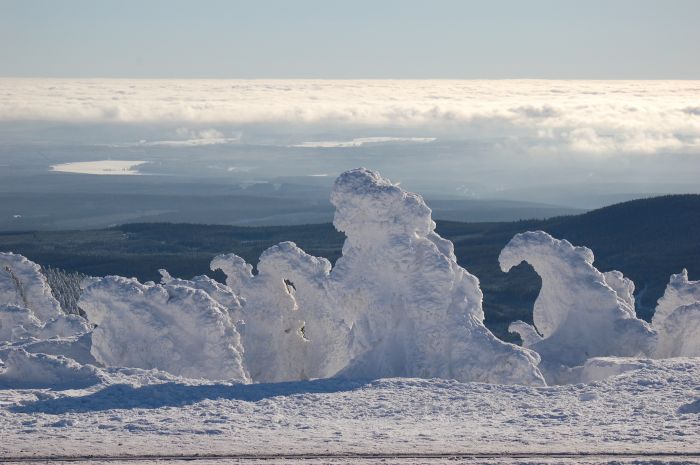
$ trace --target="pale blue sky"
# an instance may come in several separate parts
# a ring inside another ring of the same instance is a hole
[[[234,1],[130,0],[108,1],[0,0],[0,76],[79,77],[241,78],[569,78],[594,79],[700,79],[700,0],[603,0],[363,1]]]

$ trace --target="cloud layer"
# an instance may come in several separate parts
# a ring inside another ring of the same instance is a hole
[[[700,148],[700,81],[551,81],[547,80],[497,81],[396,81],[388,80],[354,81],[300,80],[122,80],[0,79],[0,121],[41,121],[199,125],[289,124],[299,126],[376,127],[421,128],[422,133],[467,137],[528,138],[530,149],[545,151],[567,149],[576,152],[626,152],[691,151]]]

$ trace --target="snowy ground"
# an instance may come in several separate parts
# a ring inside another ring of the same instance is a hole
[[[633,465],[648,464],[652,465],[665,464],[699,464],[700,460],[694,457],[657,455],[629,456],[610,455],[553,457],[520,455],[511,457],[478,455],[468,456],[456,456],[404,457],[382,456],[360,457],[351,456],[335,457],[302,456],[296,457],[259,456],[251,457],[223,457],[219,458],[189,457],[180,459],[147,457],[124,459],[71,459],[59,460],[63,464],[118,465],[153,465],[167,463],[173,465],[222,465],[246,463],[266,464],[266,463],[295,465],[300,464],[341,464],[368,465],[380,463],[384,465],[431,465],[448,463],[456,465],[460,464],[509,465],[533,465],[537,464],[556,465],[574,465],[628,464]],[[12,464],[37,464],[56,463],[49,460],[16,460],[3,463]]]
[[[700,453],[700,359],[674,359],[646,362],[641,367],[595,383],[542,387],[528,387],[456,382],[444,380],[386,379],[368,382],[334,380],[244,385],[200,383],[153,372],[121,369],[109,372],[100,384],[81,390],[0,390],[0,456],[5,457],[109,455],[272,454],[400,453],[405,454],[446,453],[478,454],[567,453]],[[598,456],[576,462],[607,463]],[[403,463],[429,463],[427,459],[399,460]],[[492,463],[511,463],[508,459],[495,457]],[[569,463],[566,458],[553,458],[553,463]],[[524,462],[543,462],[542,458],[531,458]]]

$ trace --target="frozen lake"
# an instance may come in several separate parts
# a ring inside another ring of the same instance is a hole
[[[148,162],[145,161],[123,160],[98,160],[100,161],[77,162],[58,164],[50,166],[52,171],[71,173],[99,175],[141,175],[135,168]]]

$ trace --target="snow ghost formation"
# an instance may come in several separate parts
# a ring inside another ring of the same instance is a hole
[[[54,297],[48,284],[38,264],[32,262],[23,256],[11,253],[0,253],[0,342],[5,341],[13,342],[29,337],[48,338],[56,336],[70,336],[85,332],[88,328],[84,320],[78,316],[68,315],[63,312],[59,303]]]
[[[236,255],[218,256],[212,263],[212,269],[222,269],[227,275],[227,284],[245,299],[243,336],[246,360],[253,379],[271,379],[262,362],[269,362],[290,378],[340,376],[359,378],[372,378],[392,376],[453,378],[457,380],[542,385],[543,379],[537,367],[539,359],[536,353],[498,340],[483,324],[482,295],[477,279],[457,264],[452,244],[435,233],[430,210],[420,196],[405,191],[375,173],[364,168],[343,173],[335,183],[331,198],[336,210],[334,225],[347,236],[342,255],[332,270],[329,261],[308,255],[292,243],[282,243],[267,250],[261,257],[256,277],[252,275],[252,267]],[[268,350],[277,343],[283,346]]]
[[[285,282],[277,277],[267,265],[267,257],[274,253],[275,246],[262,254],[258,267],[258,274],[253,276],[252,267],[241,258],[233,254],[217,256],[212,262],[211,269],[221,269],[227,276],[227,285],[231,287],[235,293],[241,296],[244,302],[242,314],[244,325],[241,329],[247,367],[254,381],[273,382],[306,379],[303,364],[306,346],[302,331],[304,325],[295,300]]]
[[[98,362],[106,366],[129,367],[151,369],[155,368],[185,377],[234,380],[244,382],[249,380],[243,365],[239,335],[226,309],[217,303],[204,291],[176,284],[157,285],[151,282],[143,284],[134,279],[112,276],[95,279],[88,285],[80,299],[80,306],[87,314],[89,321],[98,325],[93,331],[91,353]]]
[[[403,190],[374,172],[360,169],[343,173],[336,182],[330,199],[336,208],[334,226],[348,236],[341,255],[331,273],[335,290],[335,302],[339,310],[353,319],[353,342],[358,346],[357,354],[343,371],[344,375],[362,377],[399,376],[452,378],[462,381],[476,381],[498,383],[542,384],[542,377],[537,367],[539,360],[535,353],[499,340],[483,325],[482,295],[477,278],[458,265],[451,242],[442,238],[435,232],[430,210],[420,196]]]
[[[217,256],[212,262],[211,269],[221,269],[227,274],[227,284],[245,299],[244,314],[245,327],[243,337],[249,369],[253,379],[269,380],[282,380],[331,377],[338,373],[350,360],[350,327],[333,305],[329,277],[332,266],[327,259],[314,257],[306,253],[291,242],[283,242],[268,249],[261,256],[256,277],[252,275],[252,267],[234,254]]]
[[[524,261],[530,264],[542,279],[542,287],[534,306],[533,315],[534,327],[523,322],[516,322],[509,328],[521,335],[524,345],[538,352],[542,356],[544,370],[556,370],[561,366],[573,367],[581,365],[589,358],[601,356],[643,356],[651,353],[655,343],[655,334],[648,324],[636,317],[633,296],[634,284],[618,272],[601,273],[592,265],[594,258],[592,251],[585,247],[575,247],[566,240],[559,240],[542,231],[519,233],[508,243],[499,256],[500,267],[505,272]]]
[[[696,357],[700,356],[700,281],[689,281],[687,270],[684,269],[681,273],[672,275],[663,296],[659,300],[652,321],[652,326],[659,331],[659,342],[654,355],[658,358],[663,358],[683,356],[691,356]]]
[[[498,257],[503,272],[528,261],[542,279],[542,287],[533,309],[534,326],[518,320],[509,327],[523,338],[523,347],[499,341],[483,324],[482,294],[478,279],[457,264],[452,243],[436,234],[431,211],[420,196],[406,191],[374,172],[360,168],[343,173],[336,181],[330,199],[336,209],[333,225],[347,236],[341,254],[334,267],[327,259],[309,255],[292,242],[282,242],[264,251],[256,269],[234,253],[216,256],[209,267],[226,273],[226,285],[202,275],[188,280],[175,278],[163,269],[161,284],[114,276],[85,279],[79,305],[89,320],[63,312],[38,265],[17,254],[0,253],[0,356],[5,366],[0,371],[0,387],[86,386],[99,381],[98,366],[159,369],[177,376],[239,382],[274,382],[333,377],[364,378],[396,377],[449,378],[464,382],[544,385],[546,381],[557,383],[599,379],[641,362],[632,357],[700,356],[700,281],[689,281],[687,271],[672,276],[650,325],[635,316],[634,283],[618,271],[600,272],[593,265],[593,251],[554,238],[542,231],[516,234]]]
[[[586,247],[575,247],[565,240],[558,240],[541,231],[517,234],[502,251],[499,258],[502,270],[506,272],[523,261],[530,263],[542,279],[542,287],[534,306],[533,315],[534,326],[516,320],[508,329],[519,334],[525,347],[535,350],[543,358],[540,367],[550,382],[559,382],[569,374],[566,369],[583,365],[593,357],[646,357],[659,358],[700,356],[700,281],[689,281],[687,271],[672,276],[664,294],[659,300],[651,325],[638,318],[635,312],[634,283],[618,271],[600,272],[593,265],[593,252]]]

